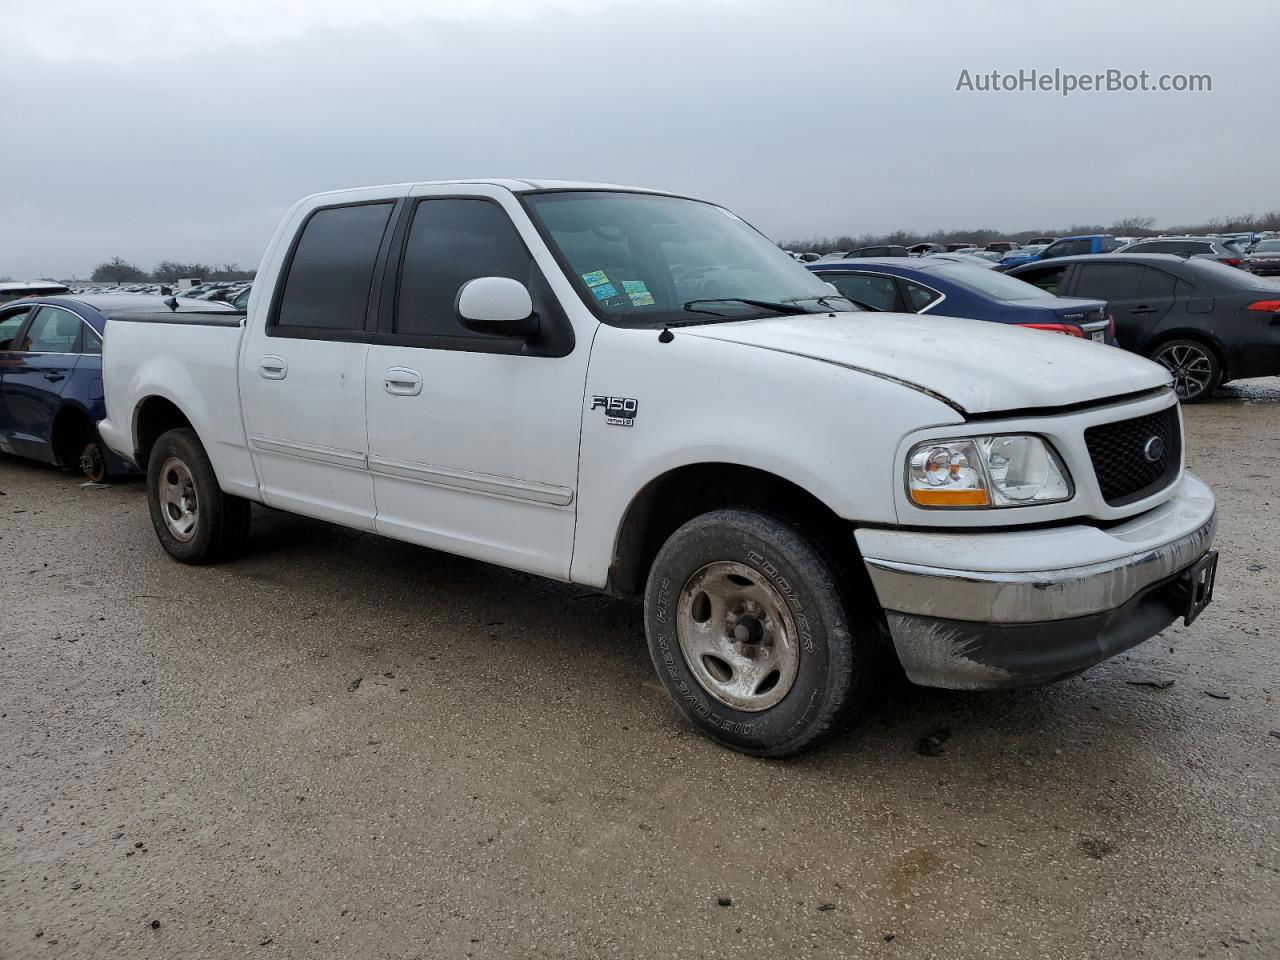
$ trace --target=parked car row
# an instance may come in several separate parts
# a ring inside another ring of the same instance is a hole
[[[1120,252],[1131,253],[1162,253],[1191,258],[1211,259],[1232,266],[1267,275],[1280,274],[1280,237],[1266,233],[1258,235],[1122,237],[1106,234],[1082,235],[1058,238],[1046,237],[1034,238],[1022,246],[1010,241],[994,241],[983,247],[971,242],[936,243],[922,242],[910,246],[882,245],[830,252],[825,254],[793,252],[792,257],[805,263],[838,261],[868,257],[925,257],[946,254],[957,254],[993,262],[1002,271],[1028,263],[1062,257]]]

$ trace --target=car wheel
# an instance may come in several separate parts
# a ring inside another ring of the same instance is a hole
[[[1200,402],[1209,398],[1220,384],[1222,376],[1221,366],[1213,349],[1201,341],[1186,339],[1178,339],[1161,344],[1149,357],[1167,368],[1173,376],[1175,390],[1180,399],[1188,403]]]
[[[171,557],[185,563],[200,564],[229,558],[239,551],[247,535],[249,522],[249,501],[222,493],[207,453],[193,430],[183,428],[167,431],[156,441],[148,461],[147,491],[151,517],[158,539]]]
[[[850,620],[837,579],[822,552],[793,527],[776,518],[752,510],[724,509],[698,516],[675,531],[660,550],[650,570],[644,600],[646,634],[653,662],[670,697],[699,731],[720,744],[751,755],[782,756],[800,751],[830,729],[852,707],[860,705],[873,658],[874,626]]]

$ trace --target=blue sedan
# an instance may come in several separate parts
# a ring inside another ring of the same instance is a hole
[[[966,264],[932,258],[819,261],[806,266],[834,286],[844,296],[872,310],[952,316],[1018,325],[1116,345],[1114,326],[1105,301],[1056,297],[1037,287],[998,272]]]
[[[81,468],[90,479],[99,483],[111,475],[131,472],[130,467],[101,442],[95,424],[105,416],[102,380],[102,343],[107,318],[112,314],[171,310],[160,296],[100,295],[79,297],[55,296],[27,298],[0,306],[0,451],[68,468]],[[231,308],[178,300],[179,305],[202,310]]]

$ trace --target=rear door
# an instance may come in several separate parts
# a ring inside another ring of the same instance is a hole
[[[374,505],[373,479],[369,472],[365,412],[365,365],[374,326],[374,282],[397,201],[393,198],[320,207],[308,212],[283,266],[264,323],[250,323],[241,352],[240,387],[245,422],[265,504],[363,529],[373,529]]]
[[[546,278],[558,270],[511,193],[496,188],[470,187],[466,196],[447,186],[417,186],[399,229],[393,258],[401,267],[383,291],[380,331],[368,355],[366,386],[370,464],[378,508],[376,530],[387,535],[563,580],[568,577],[575,521],[578,453],[589,342],[578,342]],[[518,280],[529,288],[541,331],[534,340],[472,332],[461,325],[454,308],[460,288],[471,279],[496,275]]]
[[[1106,300],[1117,325],[1117,336],[1120,346],[1131,350],[1138,349],[1173,305],[1176,278],[1160,270],[1139,264],[1123,263],[1090,262],[1078,265],[1071,292],[1072,296]]]
[[[55,461],[51,440],[53,420],[58,410],[63,392],[78,360],[83,322],[77,314],[58,306],[40,305],[33,310],[28,324],[20,331],[4,357],[4,370],[0,385],[5,423],[4,445],[9,452],[49,462]]]

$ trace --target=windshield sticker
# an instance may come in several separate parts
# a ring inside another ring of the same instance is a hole
[[[603,270],[597,270],[580,275],[589,287],[597,287],[603,284],[609,283],[609,279]]]
[[[624,280],[622,283],[624,291],[628,296],[632,304],[636,306],[653,305],[655,300],[644,282],[639,280]]]
[[[604,282],[591,286],[592,293],[598,301],[605,301],[618,296],[618,289],[610,282]]]

